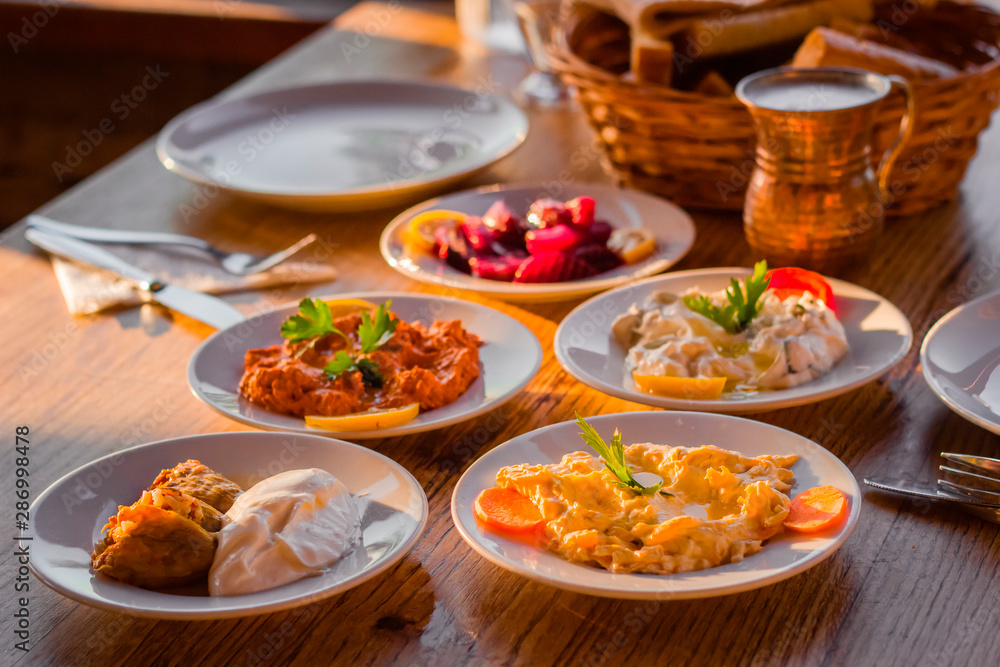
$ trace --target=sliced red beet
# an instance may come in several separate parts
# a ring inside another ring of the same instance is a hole
[[[528,231],[525,235],[526,248],[529,254],[534,255],[546,252],[552,252],[569,251],[588,239],[585,231],[570,225],[556,225],[556,226]]]
[[[470,267],[473,275],[484,279],[508,282],[513,281],[516,272],[523,262],[525,258],[514,256],[497,256],[493,257],[474,257],[469,260]]]
[[[594,243],[587,243],[576,248],[574,252],[574,257],[593,267],[598,273],[602,273],[618,267],[623,264],[623,260],[615,253],[602,244]]]
[[[475,255],[475,250],[471,245],[461,227],[448,227],[435,230],[435,238],[439,247],[438,254],[448,265],[464,273],[471,273],[471,268],[468,260]]]
[[[438,255],[441,259],[446,259],[446,250],[448,243],[448,231],[451,226],[445,225],[436,227],[433,231],[434,239],[434,253]]]
[[[533,255],[525,260],[517,270],[513,282],[520,283],[552,283],[570,281],[589,277],[597,273],[595,268],[565,252],[546,252]]]
[[[462,229],[470,244],[478,251],[488,251],[492,253],[492,246],[496,239],[494,233],[485,223],[482,218],[475,216],[468,216],[462,224]]]
[[[590,226],[594,221],[596,204],[594,198],[587,196],[581,196],[568,201],[565,205],[570,214],[572,223],[579,226]]]
[[[614,229],[610,223],[602,220],[597,220],[592,223],[588,229],[590,241],[603,245],[607,243]]]
[[[572,216],[563,202],[549,198],[537,199],[530,207],[527,216],[527,222],[530,227],[536,229],[542,229],[562,224],[572,224]]]
[[[507,246],[524,249],[524,234],[527,229],[527,225],[523,221],[513,214],[504,201],[498,200],[493,203],[482,217],[483,222],[487,228],[491,230],[494,235],[495,240]]]

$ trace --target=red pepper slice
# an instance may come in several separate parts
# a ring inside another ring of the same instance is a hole
[[[795,267],[786,267],[769,270],[767,275],[771,278],[769,289],[775,292],[782,300],[790,296],[798,296],[808,291],[815,297],[823,301],[832,311],[836,311],[834,294],[830,284],[818,273]]]

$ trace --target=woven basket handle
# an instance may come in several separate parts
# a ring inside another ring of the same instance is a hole
[[[905,112],[901,120],[898,133],[894,141],[884,155],[878,168],[878,182],[879,192],[883,202],[890,202],[892,195],[889,188],[889,177],[893,166],[912,132],[915,113],[915,101],[911,87],[907,79],[894,75],[886,77],[890,80],[892,88],[897,88],[903,93],[906,104]]]

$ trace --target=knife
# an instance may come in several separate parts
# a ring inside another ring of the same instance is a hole
[[[25,237],[32,243],[54,254],[93,265],[113,272],[136,284],[139,288],[148,292],[156,302],[221,330],[246,320],[245,314],[226,302],[214,296],[161,282],[153,275],[124,261],[115,255],[88,242],[60,234],[29,227],[25,232]]]
[[[1000,507],[995,503],[948,491],[935,484],[917,481],[910,479],[902,479],[883,477],[864,478],[864,483],[878,489],[906,495],[944,501],[956,502],[966,505],[976,505],[993,508]]]

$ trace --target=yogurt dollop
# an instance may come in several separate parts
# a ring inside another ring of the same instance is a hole
[[[277,587],[299,580],[333,564],[357,545],[360,537],[360,518],[355,502],[342,482],[324,470],[312,468],[287,471],[261,481],[239,496],[223,518],[223,526],[218,534],[218,545],[209,575],[209,591],[211,596],[231,596],[248,594]]]

